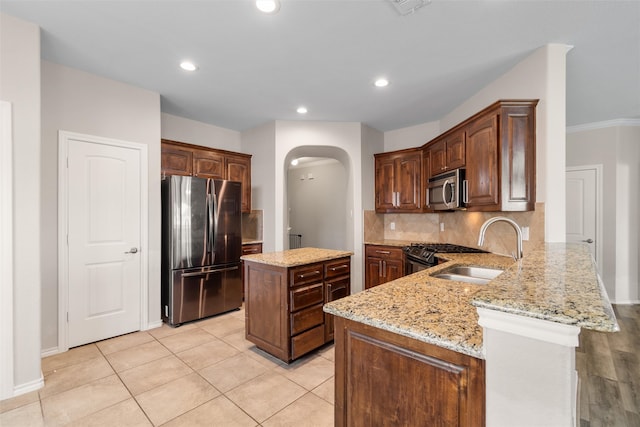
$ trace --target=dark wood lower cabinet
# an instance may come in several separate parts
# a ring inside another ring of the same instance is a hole
[[[334,320],[335,330],[335,426],[458,426],[479,427],[485,425],[485,361],[343,318],[337,316]]]
[[[263,263],[244,260],[244,273],[246,338],[259,348],[288,363],[332,340],[333,336],[333,316],[323,312],[323,304],[350,294],[350,256],[336,259],[292,267],[273,266]]]

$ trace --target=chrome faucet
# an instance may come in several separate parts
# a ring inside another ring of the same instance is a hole
[[[508,218],[499,216],[488,219],[482,226],[479,233],[478,246],[483,246],[484,244],[485,234],[488,227],[492,224],[496,222],[503,221],[509,223],[513,227],[516,232],[517,238],[517,242],[516,253],[512,255],[515,260],[520,260],[523,256],[523,252],[522,248],[523,244],[522,231],[518,224],[514,221]]]

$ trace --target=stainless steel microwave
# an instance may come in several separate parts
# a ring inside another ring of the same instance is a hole
[[[465,169],[457,169],[455,170],[440,174],[429,179],[426,194],[426,203],[427,207],[436,210],[455,210],[464,208],[464,178]]]

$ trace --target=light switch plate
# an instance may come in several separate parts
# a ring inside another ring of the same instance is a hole
[[[521,228],[522,233],[522,237],[524,241],[528,241],[529,239],[529,227],[527,226],[525,226]]]

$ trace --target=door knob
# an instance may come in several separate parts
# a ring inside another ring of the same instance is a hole
[[[138,250],[135,246],[128,251],[124,253],[126,254],[130,253],[134,254],[138,252]]]
[[[594,239],[589,238],[585,240],[582,240],[582,242],[591,243],[595,242],[592,240]]]

